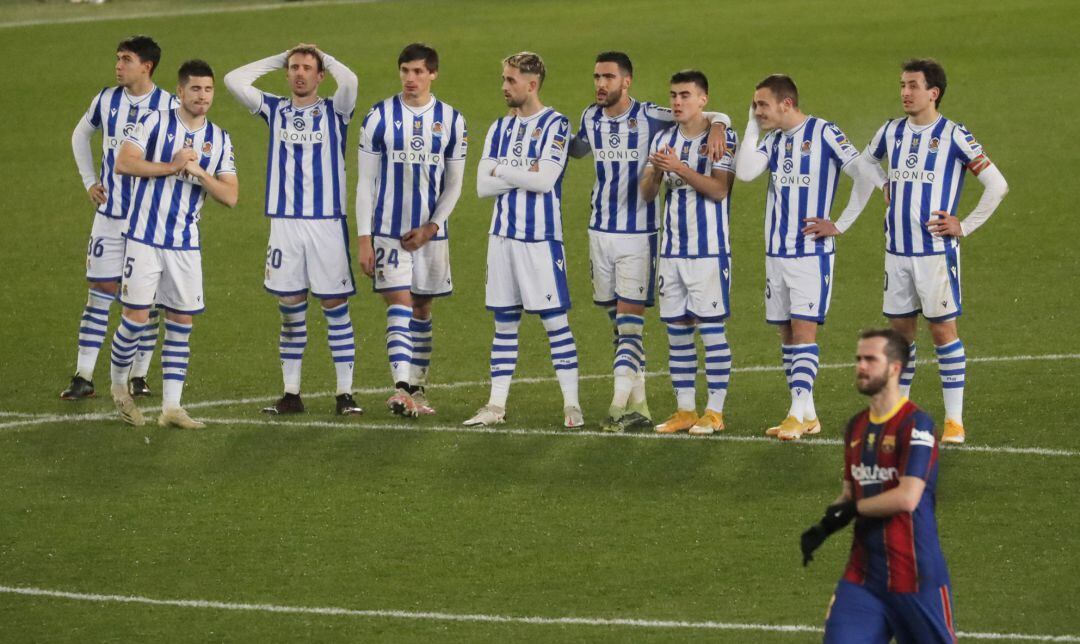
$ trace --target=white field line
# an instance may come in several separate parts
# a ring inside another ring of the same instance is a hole
[[[51,25],[93,23],[99,22],[206,15],[266,11],[300,8],[307,9],[312,7],[372,3],[380,0],[308,0],[302,3],[291,2],[263,3],[246,5],[230,6],[191,7],[182,9],[165,9],[158,11],[150,11],[118,14],[106,13],[95,15],[71,16],[62,18],[40,19],[0,22],[0,29]]]
[[[161,599],[130,595],[91,594],[29,587],[0,586],[0,593],[101,603],[117,603],[204,609],[330,616],[432,621],[512,624],[519,624],[540,626],[555,625],[644,628],[649,629],[683,629],[793,633],[820,633],[824,630],[819,626],[798,624],[782,625],[754,623],[732,623],[713,621],[658,620],[612,617],[552,617],[487,614],[467,614],[379,609],[365,610],[336,607],[316,607],[242,603],[194,599]],[[959,631],[958,636],[971,639],[1006,640],[1053,642],[1080,642],[1080,637],[1072,635],[1053,635]]]

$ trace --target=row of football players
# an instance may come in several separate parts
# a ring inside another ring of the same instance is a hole
[[[733,182],[771,173],[765,217],[768,322],[778,325],[792,403],[784,421],[766,432],[785,440],[820,431],[812,395],[818,360],[816,329],[825,318],[831,296],[834,237],[851,225],[878,186],[888,197],[885,313],[911,341],[905,388],[914,374],[916,315],[925,315],[935,341],[947,410],[945,440],[963,441],[964,352],[955,330],[960,307],[958,239],[989,218],[1008,186],[967,130],[936,112],[945,89],[945,73],[934,60],[912,60],[902,66],[901,95],[906,117],[887,121],[861,155],[834,124],[800,112],[796,85],[788,76],[772,75],[758,84],[741,146],[725,114],[705,112],[709,85],[704,73],[688,69],[670,77],[670,108],[632,99],[632,61],[620,51],[599,54],[593,76],[597,102],[584,111],[575,136],[566,117],[541,103],[546,68],[540,56],[526,51],[503,60],[502,91],[510,113],[489,127],[478,169],[477,193],[495,199],[489,236],[486,301],[495,318],[489,401],[465,424],[488,425],[504,422],[522,312],[538,313],[550,339],[551,357],[563,393],[565,427],[584,425],[577,393],[577,352],[566,314],[570,305],[562,243],[561,184],[568,157],[593,155],[596,168],[589,227],[594,300],[606,309],[615,329],[614,392],[604,430],[708,433],[723,430],[723,407],[732,361],[724,330],[731,270],[728,236],[729,196]],[[98,206],[88,252],[89,297],[80,330],[78,371],[63,398],[92,396],[91,376],[106,330],[109,305],[119,295],[124,313],[111,345],[113,396],[126,422],[144,422],[132,396],[148,393],[144,377],[157,334],[154,303],[166,310],[161,424],[200,427],[178,404],[187,366],[192,316],[203,309],[197,221],[206,193],[231,206],[238,192],[229,135],[204,119],[213,97],[213,71],[200,60],[183,64],[175,100],[149,80],[161,53],[150,38],[136,36],[117,47],[117,87],[102,90],[72,136],[76,158],[91,198]],[[264,287],[278,298],[282,319],[279,346],[285,393],[266,413],[301,413],[300,383],[309,293],[321,303],[337,375],[337,414],[360,414],[351,394],[355,342],[346,299],[356,292],[349,264],[345,182],[345,141],[357,94],[357,76],[328,53],[304,44],[227,73],[225,87],[269,128],[265,214],[272,219]],[[386,346],[395,388],[387,407],[404,417],[435,413],[424,391],[432,352],[432,300],[451,291],[447,222],[461,193],[467,142],[464,117],[430,92],[439,70],[438,53],[426,44],[411,44],[398,57],[402,92],[375,104],[362,123],[356,208],[359,263],[387,304]],[[669,338],[669,367],[678,409],[654,428],[644,394],[643,313],[654,301],[654,283]],[[962,223],[954,215],[965,170],[972,171],[986,187],[978,206]],[[696,332],[702,336],[709,399],[702,415],[695,411]],[[835,224],[829,217],[840,171],[855,179],[849,204]],[[290,95],[280,96],[255,88],[257,78],[284,67]],[[95,175],[89,142],[95,128],[104,130],[101,170]],[[319,97],[318,87],[328,71],[339,85],[333,97]]]

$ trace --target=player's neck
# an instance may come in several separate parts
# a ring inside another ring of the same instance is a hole
[[[307,107],[314,104],[320,99],[316,92],[313,92],[305,97],[300,97],[295,94],[294,93],[291,100],[294,107],[301,108]]]
[[[201,129],[205,124],[207,119],[205,114],[201,115],[195,115],[189,112],[182,106],[178,110],[178,114],[179,118],[187,130],[194,131]]]
[[[891,382],[876,394],[870,398],[870,410],[871,416],[878,418],[884,418],[889,416],[895,409],[903,397],[900,392],[898,384]]]
[[[796,110],[789,115],[781,125],[781,129],[785,134],[789,134],[801,127],[806,121],[808,117],[800,111]]]
[[[407,106],[411,108],[422,108],[427,106],[432,100],[432,95],[430,91],[423,94],[411,97],[403,92],[402,95],[402,102]]]
[[[685,138],[690,139],[696,138],[706,131],[710,126],[709,119],[700,112],[686,121],[679,124],[679,128],[681,133]]]
[[[517,110],[518,116],[524,119],[527,119],[537,114],[543,110],[545,106],[541,102],[538,96],[533,95],[526,100]]]
[[[152,91],[155,86],[151,79],[146,78],[124,87],[126,93],[131,96],[139,97],[144,96]]]
[[[909,115],[909,120],[912,125],[917,126],[924,126],[929,125],[935,122],[940,118],[940,114],[935,107],[930,107],[916,114]]]
[[[629,110],[632,100],[625,92],[619,101],[609,106],[604,106],[603,111],[604,115],[610,118],[615,118],[625,113]]]

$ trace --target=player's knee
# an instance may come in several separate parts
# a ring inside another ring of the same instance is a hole
[[[108,282],[88,282],[88,289],[114,296],[118,293],[120,284],[117,282],[106,281]]]

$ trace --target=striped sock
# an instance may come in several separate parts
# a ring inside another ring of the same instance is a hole
[[[131,377],[145,378],[148,373],[153,355],[158,339],[160,315],[158,308],[154,307],[150,310],[148,322],[140,338],[138,350],[132,365]]]
[[[495,331],[492,343],[490,361],[491,389],[489,404],[500,407],[505,408],[512,378],[515,370],[518,354],[518,331],[521,320],[521,311],[508,311],[506,312],[495,312]]]
[[[297,304],[279,304],[282,321],[279,339],[279,357],[281,361],[284,389],[285,393],[300,394],[302,360],[307,341],[306,313],[308,308],[308,301]]]
[[[816,417],[808,414],[807,404],[812,394],[819,366],[819,346],[815,343],[792,345],[792,361],[791,406],[788,414],[794,416],[800,421]]]
[[[905,397],[909,397],[912,384],[915,375],[916,367],[916,342],[909,343],[909,356],[908,363],[902,372],[900,377],[899,384],[901,395]]]
[[[962,425],[963,400],[965,383],[966,361],[966,355],[964,347],[961,341],[958,339],[946,345],[935,347],[943,393],[946,419],[950,419]]]
[[[667,324],[667,330],[669,345],[669,373],[677,401],[678,410],[692,410],[696,409],[695,392],[695,383],[697,371],[697,361],[696,348],[694,342],[694,326],[686,326]]]
[[[412,358],[410,364],[410,381],[414,386],[425,387],[433,348],[432,337],[433,324],[431,318],[425,319],[419,319],[412,317],[409,322],[409,326],[413,348]]]
[[[578,356],[575,342],[570,329],[567,314],[563,311],[540,314],[541,320],[548,337],[551,358],[563,396],[564,406],[580,406],[578,390]]]
[[[143,329],[143,324],[121,316],[119,324],[112,338],[111,351],[111,366],[110,370],[112,385],[127,386],[131,365],[138,348],[138,342]]]
[[[704,345],[706,381],[709,393],[708,403],[705,408],[722,413],[728,388],[732,363],[731,352],[726,337],[726,329],[724,323],[702,323],[698,328]]]
[[[781,344],[782,357],[782,361],[784,369],[787,385],[790,391],[792,380],[792,367],[794,347],[796,345],[785,344]]]
[[[388,305],[386,312],[387,323],[385,340],[388,358],[394,383],[409,383],[410,369],[413,350],[409,321],[413,312],[410,307],[399,305]]]
[[[336,377],[336,395],[352,393],[354,365],[355,359],[355,343],[353,327],[349,313],[348,301],[337,306],[323,309],[327,324],[327,338],[335,369]]]
[[[638,315],[630,314],[623,314],[616,317],[618,334],[617,345],[614,361],[614,396],[612,402],[612,407],[622,408],[626,406],[635,384],[640,380],[636,376],[641,372],[644,359],[643,334],[644,317]]]
[[[89,289],[86,303],[81,319],[78,337],[78,350],[76,374],[88,381],[92,381],[97,359],[107,333],[108,320],[110,307],[115,300],[115,296],[95,289]]]
[[[163,409],[175,408],[179,407],[189,362],[190,354],[190,336],[192,329],[192,324],[183,324],[170,320],[165,320],[165,336],[162,352],[162,403]]]

